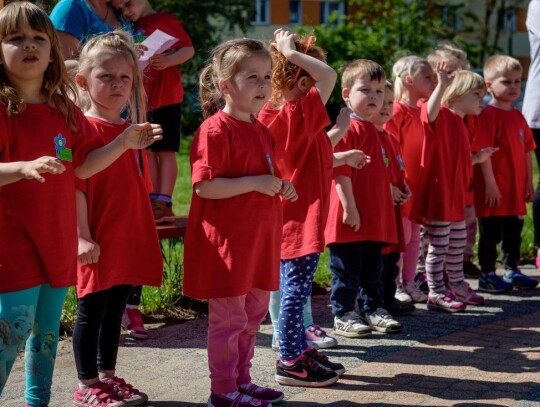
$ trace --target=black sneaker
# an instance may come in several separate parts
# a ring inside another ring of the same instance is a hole
[[[328,386],[338,381],[339,377],[335,372],[321,365],[315,360],[311,358],[304,353],[298,361],[291,366],[286,366],[278,360],[276,364],[276,372],[275,379],[279,384],[292,386],[313,387],[323,387]]]
[[[415,311],[416,309],[415,305],[411,303],[407,303],[399,300],[398,299],[394,299],[394,301],[388,306],[384,308],[391,314],[394,315],[408,315]]]
[[[470,261],[464,261],[463,264],[463,271],[465,276],[469,278],[479,278],[481,273],[480,269],[473,263]]]
[[[327,356],[320,352],[316,349],[313,348],[304,352],[307,356],[314,360],[324,367],[334,372],[340,376],[346,371],[345,367],[340,363],[335,363],[331,362]]]

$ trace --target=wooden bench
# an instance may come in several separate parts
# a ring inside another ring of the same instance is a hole
[[[159,239],[165,239],[184,238],[185,236],[188,219],[188,215],[183,215],[181,216],[175,216],[175,220],[174,223],[170,223],[157,225],[157,230]]]

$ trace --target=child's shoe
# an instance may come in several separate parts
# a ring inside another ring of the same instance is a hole
[[[122,325],[127,332],[129,336],[135,339],[147,339],[149,335],[147,331],[144,326],[142,316],[138,308],[126,308],[123,315],[122,320]]]
[[[273,351],[279,351],[279,337],[277,335],[273,335],[272,340],[271,347]]]
[[[213,393],[211,394],[207,404],[208,407],[250,407],[254,406],[261,407],[270,407],[273,405],[269,402],[264,400],[258,399],[248,395],[238,392],[232,397],[225,394],[217,394]]]
[[[463,264],[463,269],[464,275],[468,278],[479,278],[479,277],[481,273],[479,268],[471,261],[464,261]]]
[[[113,388],[107,383],[99,381],[92,384],[83,389],[77,388],[74,393],[73,404],[78,407],[121,407],[129,405],[122,399],[118,396]]]
[[[129,406],[136,406],[144,404],[148,401],[148,395],[142,392],[135,388],[130,384],[126,383],[124,379],[115,376],[106,379],[102,381],[112,387],[118,397],[122,399]]]
[[[334,338],[330,336],[319,326],[315,324],[312,324],[307,327],[305,331],[306,337],[307,342],[310,347],[317,349],[325,349],[333,347],[337,345],[338,341]]]
[[[326,368],[334,372],[340,377],[346,370],[344,366],[340,363],[331,362],[327,356],[319,352],[316,349],[312,348],[303,352],[310,358],[316,361],[321,365]]]
[[[412,298],[413,302],[418,303],[427,302],[427,294],[423,290],[421,286],[424,284],[427,290],[427,280],[421,283],[421,285],[417,285],[416,281],[410,281],[407,280],[403,282],[403,288],[408,295]],[[425,278],[425,274],[421,274],[424,276]],[[416,276],[415,279],[416,280]]]
[[[508,291],[512,289],[512,284],[505,281],[501,278],[496,275],[495,271],[487,273],[482,273],[479,279],[478,287],[478,291],[492,293],[503,293]]]
[[[423,273],[417,273],[414,278],[414,281],[419,290],[420,290],[427,295],[429,292],[429,287],[427,281],[427,277],[425,272],[421,272]]]
[[[238,387],[238,391],[243,394],[248,395],[257,399],[263,400],[272,403],[279,403],[284,397],[284,393],[280,391],[273,389],[265,387],[259,386],[253,383],[249,383],[247,384],[241,385]]]
[[[477,294],[469,285],[465,280],[461,284],[455,285],[451,283],[447,284],[448,289],[456,298],[460,300],[464,303],[470,305],[481,305],[485,302],[484,297]]]
[[[166,202],[160,199],[156,199],[152,198],[151,203],[155,224],[170,223],[174,223],[175,219],[175,216],[172,210],[172,202]]]
[[[405,291],[404,287],[400,284],[399,284],[396,289],[395,298],[401,302],[404,303],[409,303],[413,302],[413,300],[411,296]]]
[[[524,274],[518,269],[514,270],[508,270],[504,272],[503,279],[505,283],[511,284],[514,288],[524,290],[529,290],[533,289],[537,286],[539,282],[534,278],[528,276]]]
[[[427,310],[442,311],[452,313],[459,312],[465,310],[466,304],[460,300],[455,297],[450,291],[445,291],[440,293],[429,293],[428,297],[427,306]]]
[[[275,379],[279,384],[292,386],[313,387],[323,387],[331,385],[338,381],[339,377],[337,373],[321,365],[315,360],[304,353],[293,365],[287,366],[278,360],[276,364],[276,372]]]
[[[416,309],[415,305],[411,303],[407,303],[403,302],[396,298],[395,298],[391,305],[386,306],[385,304],[385,308],[390,314],[395,315],[408,315],[415,311]]]
[[[353,338],[357,338],[364,337],[369,335],[371,330],[370,327],[363,322],[355,311],[350,311],[342,316],[341,318],[335,317],[334,320],[334,333],[338,335]]]
[[[365,314],[361,317],[369,326],[371,330],[386,333],[396,333],[401,331],[404,327],[397,321],[396,321],[388,311],[383,308],[377,308],[374,312]]]

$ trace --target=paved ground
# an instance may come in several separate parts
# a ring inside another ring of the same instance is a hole
[[[484,307],[472,307],[464,313],[451,315],[427,311],[424,305],[420,305],[414,315],[400,318],[406,328],[403,333],[395,335],[375,334],[365,339],[340,339],[338,348],[329,350],[326,354],[346,365],[347,372],[337,385],[324,389],[282,387],[287,399],[282,405],[300,407],[319,405],[338,407],[371,405],[388,407],[408,405],[437,406],[540,406],[540,289],[527,292],[514,291],[502,296],[489,296]],[[178,325],[158,328],[151,331],[151,339],[139,343],[123,339],[119,355],[118,374],[124,377],[151,396],[148,407],[187,407],[204,405],[208,396],[209,383],[205,353],[206,318]],[[51,407],[70,406],[76,379],[70,340],[65,340],[60,343],[54,380]],[[270,351],[271,327],[265,324],[260,331],[252,375],[258,383],[273,385],[274,365],[277,353]],[[17,362],[0,402],[1,407],[19,407],[25,405],[22,396],[24,385],[22,360]],[[318,296],[313,299],[315,313],[322,326],[329,328],[332,323],[327,296]],[[540,272],[533,269],[525,270],[540,279]]]

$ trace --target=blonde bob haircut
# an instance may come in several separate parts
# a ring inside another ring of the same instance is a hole
[[[358,59],[345,64],[341,68],[342,76],[341,85],[343,90],[345,88],[350,89],[359,77],[368,76],[371,81],[386,81],[386,75],[384,69],[377,63],[373,61],[365,59]]]
[[[440,42],[436,47],[427,57],[428,61],[434,69],[439,62],[446,62],[453,65],[458,67],[458,69],[468,70],[470,67],[466,52],[452,43],[448,42]]]
[[[444,93],[442,99],[442,104],[451,107],[456,99],[471,92],[477,91],[486,92],[486,86],[483,78],[476,73],[466,70],[461,70],[454,72],[453,80]]]
[[[402,57],[395,62],[392,68],[392,78],[394,82],[394,97],[396,101],[400,101],[403,97],[405,90],[404,78],[407,76],[415,76],[422,68],[427,67],[431,68],[431,66],[427,60],[413,55]]]
[[[493,55],[487,59],[484,65],[483,70],[484,77],[486,81],[491,82],[509,72],[523,72],[522,66],[518,60],[512,57],[504,55]]]

